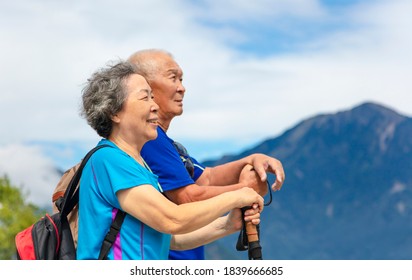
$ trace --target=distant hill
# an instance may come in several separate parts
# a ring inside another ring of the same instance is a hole
[[[263,259],[412,259],[412,119],[377,103],[365,103],[352,109],[332,114],[318,115],[301,122],[278,137],[265,140],[260,144],[237,155],[226,156],[220,159],[203,162],[208,166],[212,166],[241,158],[252,153],[263,153],[274,156],[282,161],[286,174],[286,180],[281,191],[273,193],[273,203],[262,213],[261,236]],[[246,253],[235,251],[236,234],[207,246],[207,255],[209,259],[247,259]]]

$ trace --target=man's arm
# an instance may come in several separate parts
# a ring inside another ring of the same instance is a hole
[[[213,168],[206,168],[195,184],[191,184],[186,186],[165,192],[166,196],[177,204],[185,203],[207,199],[228,191],[236,190],[245,187],[251,187],[263,197],[267,192],[267,187],[266,182],[262,182],[257,174],[251,165],[246,165],[239,171],[230,168],[230,164],[225,164],[225,166],[220,166]],[[210,179],[212,173],[217,174],[224,180],[220,181],[216,178]],[[232,177],[232,180],[223,177],[226,176],[220,176],[219,172],[223,172],[223,174],[227,174],[227,177]],[[207,185],[212,182],[218,185]],[[238,171],[238,174],[234,173]]]
[[[280,190],[285,179],[285,173],[281,162],[275,158],[263,154],[257,153],[238,160],[211,168],[207,174],[207,177],[199,178],[203,181],[196,181],[196,183],[203,185],[227,185],[236,183],[243,168],[248,165],[252,166],[258,175],[261,182],[266,182],[267,178],[267,173],[273,173],[276,177],[276,179],[272,186],[273,191]]]
[[[226,192],[239,189],[245,186],[239,183],[240,184],[236,184],[224,186],[203,186],[196,184],[192,184],[179,188],[163,192],[169,199],[177,204],[180,204],[204,200],[218,195]]]
[[[266,184],[267,176],[266,171],[276,175],[276,180],[272,186],[272,190],[280,190],[283,184],[285,177],[283,167],[280,161],[272,157],[267,156],[263,154],[253,154],[238,160],[210,168],[206,168],[200,177],[196,180],[195,184],[191,184],[183,187],[165,192],[166,196],[173,201],[178,204],[196,201],[206,199],[228,191],[236,190],[245,186],[253,188],[262,195],[266,194]]]

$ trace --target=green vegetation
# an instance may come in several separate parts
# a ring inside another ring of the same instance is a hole
[[[22,193],[21,188],[11,185],[10,181],[7,176],[5,176],[0,178],[0,259],[4,260],[11,259],[15,259],[16,253],[14,237],[17,233],[32,224],[42,216],[43,216],[45,211],[41,209],[37,206],[26,202],[26,196]]]

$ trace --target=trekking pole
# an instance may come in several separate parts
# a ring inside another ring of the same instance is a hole
[[[259,237],[259,228],[250,221],[245,223],[245,229],[247,237],[248,245],[248,254],[249,260],[262,260],[262,248],[260,244]],[[251,208],[252,207],[244,207],[245,208],[242,208],[243,217],[245,211]]]
[[[262,260],[262,248],[260,244],[260,225],[254,225],[251,221],[247,223],[243,222],[243,227],[239,234],[239,236],[236,245],[236,249],[239,251],[243,251],[248,250],[248,256],[249,260]],[[270,196],[268,202],[263,205],[268,206],[272,201],[272,193],[270,187],[269,181],[267,179],[267,183],[268,191]],[[241,209],[243,218],[246,211],[252,207],[243,207]]]

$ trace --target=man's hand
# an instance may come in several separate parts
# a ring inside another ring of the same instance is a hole
[[[256,192],[260,194],[262,197],[266,195],[268,191],[266,180],[264,181],[261,180],[258,174],[251,165],[247,164],[242,170],[240,175],[239,178],[239,183],[242,183],[249,187],[253,188]]]
[[[275,191],[280,190],[282,186],[285,179],[285,175],[282,163],[278,160],[272,157],[267,156],[263,154],[254,154],[250,156],[249,160],[254,169],[258,174],[262,182],[266,182],[267,178],[267,172],[273,173],[277,178],[271,188]]]

